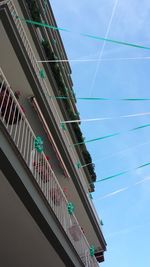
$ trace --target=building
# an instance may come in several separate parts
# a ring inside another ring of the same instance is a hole
[[[0,220],[0,265],[4,267],[22,267],[73,266],[97,267],[104,259],[104,252],[106,248],[106,243],[101,228],[101,223],[93,205],[90,192],[94,190],[93,183],[96,179],[93,164],[81,169],[81,165],[91,162],[91,157],[84,144],[80,146],[72,145],[84,140],[78,123],[64,125],[63,121],[67,119],[80,118],[75,103],[75,96],[72,89],[71,70],[69,64],[65,62],[59,63],[55,62],[41,63],[40,60],[53,60],[59,58],[68,59],[58,30],[33,25],[33,21],[46,23],[57,27],[50,3],[43,0],[12,0],[0,1],[0,160],[0,209],[1,213]]]

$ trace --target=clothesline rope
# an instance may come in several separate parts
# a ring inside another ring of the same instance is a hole
[[[74,34],[77,34],[88,38],[93,39],[100,41],[104,41],[110,43],[112,43],[120,45],[132,47],[146,50],[150,50],[150,47],[144,46],[145,45],[140,45],[132,43],[121,41],[105,38],[98,36],[85,33],[76,33],[74,32]],[[22,18],[23,17],[16,16],[17,19],[20,20],[25,23],[40,26],[38,27],[43,27],[48,28],[59,31],[70,32],[68,33],[73,33],[73,31],[70,30],[65,28],[62,28],[50,25],[51,24],[43,23],[39,22]]]

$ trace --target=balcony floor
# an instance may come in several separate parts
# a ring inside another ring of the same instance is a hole
[[[15,266],[16,267],[34,267],[32,266],[41,267],[54,267],[58,266],[61,267],[65,267],[64,263],[61,260],[58,255],[47,240],[31,216],[10,185],[6,178],[0,170],[0,209],[1,213],[0,220],[0,266],[7,267]]]

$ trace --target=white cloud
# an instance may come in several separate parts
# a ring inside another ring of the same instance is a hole
[[[118,231],[113,232],[108,235],[107,238],[115,237],[115,236],[119,235],[119,236],[123,234],[127,234],[137,230],[146,226],[150,224],[150,221],[147,221],[147,222],[143,224],[135,225],[134,226],[125,228]]]
[[[145,182],[150,180],[150,177],[147,177],[142,180],[138,181],[135,185],[138,185]]]
[[[123,192],[124,191],[128,190],[128,187],[124,187],[126,188],[122,188],[120,189],[105,195],[99,198],[100,200],[103,199],[116,195],[119,193]]]

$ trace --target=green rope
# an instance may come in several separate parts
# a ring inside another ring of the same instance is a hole
[[[150,161],[149,163],[144,164],[136,168],[137,169],[139,169],[147,166],[150,165]]]
[[[75,97],[61,96],[50,96],[50,98],[52,98],[60,100],[66,100],[71,99],[76,100],[74,99],[78,100],[93,101],[128,101],[132,102],[133,100],[133,102],[138,101],[150,101],[150,98],[125,98],[115,99],[109,98],[95,97],[91,98],[93,97],[79,97],[73,98]]]
[[[124,98],[126,99],[122,99],[120,100],[127,101],[150,101],[150,98]]]
[[[92,35],[81,33],[81,35],[87,37],[103,41],[107,42],[116,43],[114,44],[119,44],[127,46],[129,46],[142,49],[150,50],[150,47],[147,47],[131,43],[120,41],[110,39],[97,36],[93,35]]]
[[[117,135],[121,135],[123,133],[119,132],[117,133],[116,133],[104,136],[98,138],[92,139],[86,141],[75,143],[72,145],[69,146],[76,146],[81,145],[87,143],[89,143],[102,140],[105,139],[113,137]],[[127,131],[129,132],[139,130],[143,128],[150,127],[150,124],[146,124],[135,128],[133,128]]]
[[[150,165],[150,162],[143,164],[137,167],[132,170],[124,171],[110,176],[106,177],[94,182],[94,183],[98,183],[104,181],[112,179],[117,177],[120,176],[124,175],[134,170],[135,170],[146,167]]]
[[[73,146],[76,146],[81,145],[87,143],[93,142],[105,139],[110,138],[114,136],[121,134],[119,133],[116,133],[108,135],[93,139],[90,140],[77,143],[74,143]],[[72,146],[71,144],[70,146]]]
[[[35,21],[31,20],[29,20],[22,18],[18,16],[15,17],[23,22],[26,22],[28,24],[37,25],[37,26],[49,28],[55,30],[59,30],[57,31],[61,30],[60,31],[70,32],[70,31],[65,29],[56,27],[48,24]]]
[[[93,98],[83,97],[79,97],[75,98],[75,97],[61,96],[50,96],[50,98],[53,98],[61,100],[66,100],[70,99],[77,100],[75,99],[80,100],[89,100],[87,101],[91,100],[95,100],[98,101],[96,100],[101,101],[109,101],[112,99],[104,98]]]
[[[83,36],[90,38],[95,39],[102,41],[118,44],[122,45],[127,46],[133,47],[141,49],[150,50],[150,47],[143,46],[131,43],[120,41],[115,40],[101,37],[93,35],[82,33],[77,33]],[[50,28],[51,29],[60,31],[71,32],[70,30],[63,28],[56,27],[45,23],[41,23],[36,21],[30,20],[29,20],[16,16],[16,18],[26,23],[36,25],[42,27]]]
[[[129,131],[133,131],[138,130],[143,128],[150,127],[150,124],[146,124],[132,129]]]
[[[109,180],[115,178],[119,176],[121,176],[129,172],[130,171],[122,171],[124,172],[117,173],[117,174],[106,177],[95,182],[96,183],[101,182],[107,180]]]

